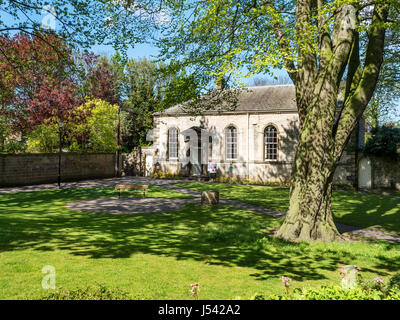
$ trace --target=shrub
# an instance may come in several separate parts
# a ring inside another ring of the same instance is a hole
[[[117,142],[115,138],[116,130],[116,122],[118,118],[118,107],[100,99],[89,100],[75,110],[78,119],[80,117],[81,122],[77,124],[70,124],[69,126],[71,131],[72,139],[70,147],[71,151],[79,152],[83,151],[102,152],[115,152],[118,148]],[[81,141],[78,143],[77,138]]]
[[[152,178],[155,179],[177,179],[181,178],[181,175],[178,173],[168,171],[164,172],[162,171],[157,172],[153,173]]]
[[[231,178],[233,177],[220,176],[216,178],[216,182],[221,183],[229,184],[248,185],[253,185],[270,186],[285,187],[289,187],[290,185],[290,181],[283,181],[278,179],[267,181],[263,181],[259,179],[249,179],[237,177]]]
[[[21,153],[26,151],[26,143],[24,140],[20,141],[12,138],[9,138],[3,141],[2,143],[0,140],[0,152],[9,153]]]
[[[317,289],[313,288],[301,288],[303,289],[296,288],[291,294],[278,295],[274,294],[269,296],[265,299],[262,295],[257,294],[251,297],[251,299],[262,300],[400,300],[400,293],[398,290],[390,289],[386,294],[379,290],[371,289],[363,289],[358,287],[351,289],[345,289],[339,286],[323,286]]]
[[[384,126],[380,127],[376,127],[371,130],[371,137],[367,142],[364,149],[364,153],[368,155],[387,156],[393,158],[398,158],[400,153],[399,147],[400,139],[400,129]]]
[[[344,184],[339,182],[336,182],[332,184],[333,189],[336,190],[337,190],[354,191],[355,191],[355,190],[354,186],[348,184]]]
[[[55,151],[59,146],[59,130],[57,124],[41,124],[34,129],[28,133],[27,138],[28,138],[27,143],[27,152],[45,152],[50,153]]]
[[[305,287],[301,288],[297,288],[292,291],[289,290],[291,278],[283,277],[281,278],[287,293],[282,295],[273,294],[265,298],[264,296],[257,293],[249,298],[251,300],[400,300],[400,273],[393,275],[389,280],[387,286],[381,277],[377,276],[372,280],[364,280],[358,272],[358,284],[352,288],[341,286],[322,286],[319,288],[309,288]],[[346,274],[347,270],[346,266],[342,265],[339,268],[342,279]],[[361,270],[361,267],[355,266],[358,271]],[[235,298],[240,300],[240,297]]]
[[[389,289],[400,289],[400,273],[396,273],[395,275],[390,278],[389,283]]]
[[[119,289],[109,289],[102,285],[98,285],[94,287],[90,286],[83,288],[79,288],[71,290],[61,287],[53,292],[50,293],[43,297],[42,296],[42,300],[125,300],[130,298],[127,292]]]

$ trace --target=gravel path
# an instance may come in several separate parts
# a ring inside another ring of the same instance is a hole
[[[73,210],[79,211],[99,213],[122,214],[158,213],[164,212],[177,211],[184,208],[186,204],[193,202],[199,202],[199,199],[178,199],[144,198],[133,198],[108,198],[88,199],[74,202],[67,204],[67,207]]]
[[[163,199],[163,201],[155,200],[151,198],[144,198],[147,200],[141,200],[138,198],[127,198],[127,200],[109,199],[96,199],[80,201],[68,205],[68,207],[83,211],[100,212],[107,212],[116,214],[121,213],[139,213],[162,212],[177,210],[183,207],[187,203],[197,201],[194,199],[179,199],[183,201],[177,201],[178,199]],[[172,185],[172,183],[183,181],[179,180],[156,180],[144,177],[124,177],[120,178],[114,178],[98,180],[90,180],[78,182],[62,183],[62,189],[79,188],[86,188],[110,186],[114,186],[117,184],[148,184],[157,185],[183,193],[192,195],[196,197],[200,197],[200,192]],[[341,224],[336,224],[338,229],[342,233],[347,233],[368,238],[393,242],[400,243],[400,236],[376,230],[366,228],[350,226]],[[269,215],[278,218],[284,217],[285,213],[230,199],[220,199],[220,203],[224,205],[231,205],[239,208],[253,211]],[[57,184],[45,184],[43,185],[7,188],[0,188],[0,194],[12,192],[22,192],[59,189]],[[140,205],[140,200],[144,209],[141,211],[134,205]],[[117,204],[116,200],[120,201]],[[97,207],[98,210],[93,210]],[[163,203],[166,205],[159,205]]]

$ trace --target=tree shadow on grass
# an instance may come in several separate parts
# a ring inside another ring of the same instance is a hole
[[[73,255],[87,257],[94,259],[105,258],[127,258],[137,253],[174,257],[178,260],[190,259],[216,265],[257,269],[252,275],[257,279],[265,279],[279,275],[286,275],[296,280],[313,280],[326,279],[326,271],[335,271],[340,264],[351,264],[358,258],[350,251],[328,250],[305,243],[290,243],[268,237],[262,232],[280,225],[281,220],[228,206],[202,207],[192,204],[177,212],[128,215],[97,214],[72,211],[65,207],[66,202],[112,195],[112,189],[82,189],[33,192],[3,195],[0,199],[0,252],[32,249],[40,251],[65,250]],[[179,195],[165,193],[164,196],[171,197]]]
[[[359,227],[365,228],[374,226],[378,226],[392,232],[400,234],[400,199],[393,197],[387,197],[376,195],[366,194],[362,194],[351,192],[334,192],[333,199],[333,210],[337,221]]]
[[[264,186],[244,185],[233,184],[213,183],[187,182],[183,182],[181,183],[175,183],[175,185],[198,191],[205,191],[210,190],[210,188],[214,189],[220,192],[220,197],[243,202],[278,211],[285,212],[287,211],[289,203],[289,188]]]

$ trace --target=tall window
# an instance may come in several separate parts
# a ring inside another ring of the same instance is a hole
[[[227,160],[236,160],[237,158],[237,129],[233,126],[231,126],[226,129],[226,156]]]
[[[213,137],[209,136],[208,147],[208,160],[209,162],[212,161],[212,157],[213,147],[212,142],[213,144],[212,138]]]
[[[265,156],[265,160],[277,160],[278,150],[278,138],[277,131],[276,127],[275,127],[271,125],[267,127],[266,127],[264,135],[264,141],[265,153],[264,151]]]
[[[168,130],[168,158],[171,159],[177,159],[178,157],[178,129],[176,128],[172,128]]]

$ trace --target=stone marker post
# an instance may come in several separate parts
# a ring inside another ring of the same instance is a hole
[[[219,192],[217,191],[203,191],[201,195],[201,204],[204,205],[215,205],[219,204]]]

